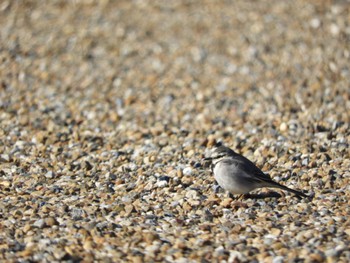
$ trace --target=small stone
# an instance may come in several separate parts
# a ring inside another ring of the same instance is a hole
[[[11,186],[11,182],[9,181],[0,181],[0,186],[3,188],[9,188]]]
[[[143,263],[144,261],[145,260],[141,257],[143,256],[131,256],[130,259],[132,263]]]
[[[284,122],[281,123],[279,128],[281,132],[283,132],[287,131],[288,127],[288,125]]]
[[[315,29],[319,28],[321,24],[321,23],[320,19],[316,18],[313,18],[310,22],[311,27]]]
[[[40,229],[45,227],[45,220],[44,219],[40,219],[36,221],[35,221],[33,225],[35,227],[40,228]]]
[[[45,219],[45,223],[46,225],[52,227],[50,226],[58,225],[58,224],[57,220],[53,217],[49,217]]]
[[[309,160],[310,159],[307,158],[303,159],[301,164],[304,166],[308,166],[309,162]]]
[[[144,236],[144,238],[147,244],[152,244],[152,242],[158,238],[158,235],[155,233],[151,232],[147,232]]]
[[[129,204],[127,205],[126,205],[124,209],[125,211],[125,216],[129,216],[132,212],[134,209],[133,205]]]
[[[344,231],[349,237],[350,235],[350,228],[349,228]]]
[[[282,256],[277,256],[273,258],[272,262],[275,263],[281,263],[285,262],[284,257]]]
[[[340,32],[340,29],[338,25],[333,23],[333,24],[330,25],[329,29],[332,35],[334,36],[338,36]]]
[[[206,147],[210,148],[216,145],[216,140],[214,136],[210,135],[209,134],[208,139]]]
[[[26,224],[23,228],[24,233],[26,233],[30,230],[32,229],[32,225],[28,224]]]
[[[186,176],[188,176],[192,174],[192,168],[191,167],[187,167],[183,169],[183,174]]]
[[[226,198],[220,202],[220,206],[225,207],[225,208],[230,207],[231,203],[232,203],[232,199],[230,198]]]
[[[183,176],[181,179],[181,183],[184,185],[191,185],[189,184],[193,183],[193,178],[189,176]]]
[[[152,155],[151,157],[150,155],[149,161],[151,162],[155,162],[157,160],[157,156],[156,155]]]
[[[193,156],[194,156],[195,152],[194,150],[189,150],[191,151],[188,151],[186,155],[188,156],[186,157],[190,157],[189,158]]]
[[[275,236],[278,237],[280,235],[281,231],[280,229],[275,228],[271,228],[271,229],[270,233]]]
[[[88,251],[92,250],[94,248],[94,244],[93,240],[92,240],[89,238],[83,242],[83,248]]]
[[[52,171],[48,171],[45,175],[45,177],[49,179],[53,179],[54,177],[54,172]]]
[[[161,147],[166,147],[164,146],[168,145],[168,140],[163,138],[164,139],[160,139],[158,142],[158,145]]]
[[[245,258],[241,252],[237,251],[230,251],[229,256],[228,262],[241,262],[245,261]]]
[[[325,251],[325,255],[328,257],[332,258],[336,257],[338,252],[333,248],[331,249],[329,249]]]
[[[7,154],[1,154],[0,157],[0,163],[3,163],[11,161],[10,160],[10,156]]]
[[[159,180],[158,182],[157,180],[156,186],[161,188],[164,187],[168,185],[168,182],[164,180]]]
[[[320,255],[322,254],[316,253],[312,253],[309,255],[311,262],[323,262],[324,260],[324,256]]]
[[[147,164],[145,165],[150,164],[150,157],[149,156],[145,156],[143,159],[144,164]]]

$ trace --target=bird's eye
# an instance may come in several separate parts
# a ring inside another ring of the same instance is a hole
[[[224,154],[218,154],[218,155],[211,157],[214,159],[216,159],[221,158],[225,156]]]

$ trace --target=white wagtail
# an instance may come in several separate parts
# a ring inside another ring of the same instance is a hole
[[[224,189],[228,191],[232,194],[238,194],[243,195],[257,188],[268,187],[278,188],[294,193],[298,198],[309,197],[301,192],[289,188],[273,181],[270,176],[264,173],[255,165],[251,161],[227,147],[223,146],[220,146],[214,149],[210,157],[203,159],[207,161],[211,161],[211,168],[215,178],[219,185]]]

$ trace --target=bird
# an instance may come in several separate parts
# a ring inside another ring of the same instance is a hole
[[[308,198],[309,196],[299,191],[289,188],[274,181],[272,179],[269,175],[260,170],[255,164],[245,157],[237,153],[231,149],[222,145],[221,146],[214,148],[210,157],[204,158],[205,161],[211,161],[211,169],[217,183],[231,194],[238,194],[242,196],[253,190],[264,187],[278,188],[292,193],[300,199],[303,198]]]

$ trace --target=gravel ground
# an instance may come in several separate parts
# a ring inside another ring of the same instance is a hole
[[[350,262],[350,154],[349,150],[350,132],[350,1],[251,1],[75,1],[0,1],[0,262],[115,262],[119,261],[144,262]],[[264,189],[255,192],[240,204],[216,187],[213,176],[201,160],[218,140],[249,158],[278,182],[315,196],[312,201],[300,200],[280,190]]]

